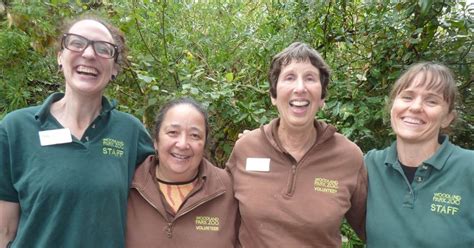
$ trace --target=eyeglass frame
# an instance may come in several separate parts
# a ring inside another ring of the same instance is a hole
[[[90,40],[87,38],[83,36],[77,34],[69,33],[64,33],[62,37],[61,44],[61,49],[63,49],[65,48],[71,51],[76,52],[81,52],[81,53],[85,51],[89,45],[92,45],[92,48],[95,54],[100,57],[102,58],[109,59],[114,59],[114,62],[117,62],[119,54],[119,50],[118,46],[112,43],[105,41]],[[77,51],[69,49],[71,48],[66,47],[65,42],[66,37],[71,36],[69,35],[77,36],[87,41],[87,43],[83,50],[81,51]],[[94,43],[96,43],[97,42],[101,42],[112,45],[112,46],[114,49],[114,56],[113,56],[109,58],[104,57],[98,54],[95,49]]]

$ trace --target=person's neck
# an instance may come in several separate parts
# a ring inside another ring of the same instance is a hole
[[[71,94],[66,91],[65,96],[58,101],[53,103],[50,110],[52,115],[57,119],[59,123],[65,127],[69,128],[71,132],[76,138],[81,139],[86,129],[99,114],[101,110],[102,106],[102,95],[98,96],[90,97]]]
[[[288,152],[298,161],[306,154],[313,145],[316,139],[317,134],[315,128],[311,122],[311,126],[305,127],[293,128],[287,127],[280,125],[278,129],[278,136],[282,146]]]
[[[184,175],[178,175],[176,176],[170,175],[164,171],[163,167],[160,167],[158,163],[155,169],[155,176],[158,180],[159,182],[167,184],[175,185],[179,185],[188,184],[196,180],[198,176],[199,172],[199,170],[198,170],[192,174],[183,176]]]
[[[403,139],[397,138],[397,152],[399,161],[403,164],[410,167],[416,167],[420,166],[423,162],[432,156],[439,149],[440,145],[436,139],[428,141],[412,143],[404,141]]]

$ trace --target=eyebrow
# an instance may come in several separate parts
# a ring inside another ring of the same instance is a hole
[[[192,125],[191,130],[197,131],[201,133],[205,132],[201,129],[197,127],[193,126]]]
[[[311,75],[319,76],[320,75],[319,72],[309,70],[307,71],[306,71],[302,74],[306,75],[310,74]]]
[[[183,127],[179,124],[170,124],[170,125],[165,128],[179,128]],[[191,126],[191,130],[192,130],[200,132],[204,132],[204,131],[196,126]]]
[[[308,70],[306,70],[301,74],[305,75],[309,75],[307,74],[318,76],[320,75],[320,73],[316,71]],[[291,70],[283,71],[283,69],[281,75],[296,74],[295,69],[289,69]]]

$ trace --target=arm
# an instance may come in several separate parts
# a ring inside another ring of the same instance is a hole
[[[0,200],[0,248],[6,247],[9,242],[14,240],[17,230],[20,214],[20,208],[19,203],[11,202]]]
[[[357,234],[361,240],[365,241],[365,224],[366,210],[367,188],[367,173],[366,169],[363,164],[360,168],[358,173],[357,186],[351,198],[351,207],[346,214],[346,218],[348,222]]]

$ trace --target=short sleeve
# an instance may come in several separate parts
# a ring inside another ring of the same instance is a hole
[[[5,124],[2,120],[0,123],[0,200],[8,201],[13,202],[18,202],[18,195],[13,185],[12,175],[11,154],[10,144],[8,135],[6,129]]]

